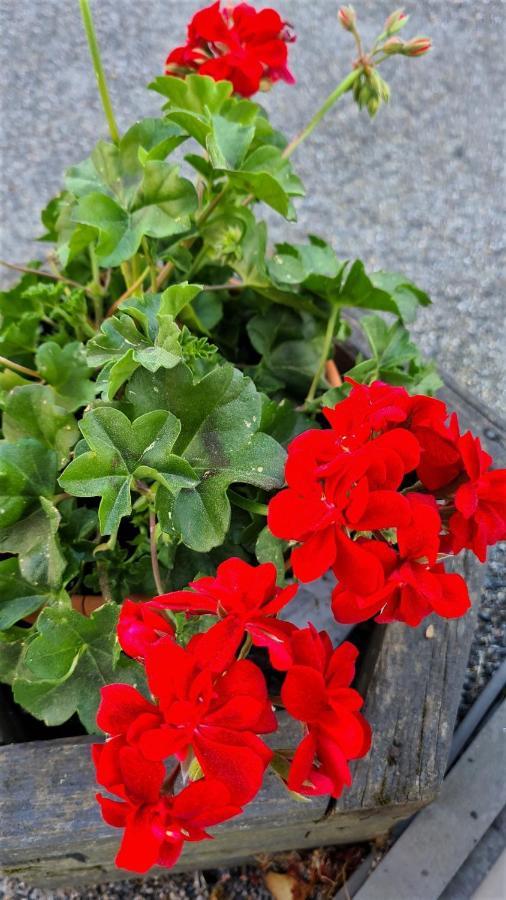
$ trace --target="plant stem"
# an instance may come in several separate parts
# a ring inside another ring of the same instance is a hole
[[[112,599],[112,594],[107,569],[104,562],[97,562],[97,573],[101,592],[104,602],[110,602]]]
[[[358,67],[348,74],[331,93],[303,130],[286,146],[282,154],[283,158],[288,158],[305,138],[309,136],[315,128],[339,98],[351,88],[359,76],[362,70]]]
[[[61,282],[68,285],[82,290],[91,297],[93,292],[78,282],[74,281],[63,276],[40,269],[32,268],[10,263],[0,259],[0,265],[12,270],[21,272],[27,274],[31,274]]]
[[[35,378],[40,381],[42,380],[38,372],[22,365],[14,362],[0,355],[0,365],[29,376]]]
[[[120,138],[111,103],[104,71],[101,60],[100,52],[92,17],[89,0],[79,0],[81,14],[89,48],[100,96],[112,140],[115,144],[119,143]]]
[[[100,274],[97,260],[94,248],[90,244],[89,251],[90,264],[92,272],[92,285],[90,289],[92,293],[92,300],[94,312],[95,325],[97,329],[99,328],[102,320],[103,305],[102,302],[102,288],[100,282]]]
[[[229,488],[228,494],[230,501],[236,506],[244,510],[267,517],[268,509],[267,505],[259,503],[244,497]]]
[[[196,219],[196,223],[199,225],[203,224],[214,210],[228,190],[229,188],[229,182],[224,187],[210,202],[203,210],[200,214]]]
[[[110,306],[106,313],[106,317],[109,317],[115,313],[116,309],[120,306],[122,302],[130,297],[142,284],[145,279],[149,274],[149,267],[144,270],[136,281]]]
[[[340,309],[337,305],[333,305],[328,321],[324,342],[320,359],[317,369],[315,373],[305,400],[306,404],[314,400],[316,393],[330,350],[334,334],[337,317]]]
[[[151,253],[148,240],[146,236],[143,236],[142,241],[142,248],[145,256],[145,260],[149,268],[150,280],[150,286],[153,293],[155,293],[157,288],[156,287],[157,271],[156,266]]]
[[[154,512],[151,508],[149,511],[149,525],[150,547],[151,564],[153,576],[156,588],[159,595],[164,594],[164,589],[160,573],[157,551],[156,526],[156,517]]]
[[[160,270],[157,276],[156,281],[156,289],[158,290],[171,273],[175,267],[173,262],[169,260]]]

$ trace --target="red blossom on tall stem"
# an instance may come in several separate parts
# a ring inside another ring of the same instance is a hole
[[[226,6],[222,8],[219,1],[195,13],[188,27],[186,44],[171,51],[165,63],[165,73],[182,77],[192,72],[210,76],[216,81],[225,80],[232,82],[234,90],[237,94],[247,97],[279,80],[293,83],[294,79],[287,65],[288,57],[287,44],[295,40],[290,28],[274,9],[267,8],[259,11],[247,3],[239,3],[234,7]]]

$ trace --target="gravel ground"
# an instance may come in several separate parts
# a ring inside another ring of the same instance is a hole
[[[294,160],[310,195],[300,208],[299,222],[291,227],[272,219],[274,237],[300,239],[308,231],[329,237],[342,257],[359,255],[368,266],[404,271],[432,295],[434,307],[423,311],[414,331],[424,350],[436,358],[440,366],[500,416],[505,414],[506,370],[504,363],[504,279],[506,248],[504,237],[504,157],[506,121],[501,111],[505,97],[503,59],[505,0],[421,0],[412,6],[412,33],[430,33],[436,46],[430,58],[418,61],[394,60],[384,68],[392,87],[393,101],[372,123],[346,99]],[[98,137],[107,137],[75,3],[63,5],[57,0],[0,0],[1,43],[0,58],[3,73],[0,194],[4,219],[0,233],[0,256],[19,263],[42,253],[32,239],[40,233],[38,211],[60,187],[62,169],[85,156]],[[158,98],[142,88],[160,69],[167,49],[180,41],[196,0],[101,0],[95,3],[97,24],[120,128],[141,116],[159,112]],[[292,22],[300,38],[293,51],[293,68],[300,82],[296,90],[280,85],[265,99],[276,123],[284,121],[287,134],[296,133],[347,69],[353,52],[348,38],[335,23],[335,4],[329,0],[278,0],[276,5]],[[478,631],[473,646],[460,714],[465,712],[504,656],[506,549],[497,547],[491,554]],[[205,898],[212,892],[198,874],[105,885],[85,891],[46,893],[11,880],[0,882],[0,896],[7,900],[63,898]],[[221,898],[268,897],[256,873],[225,874]],[[356,0],[361,19],[379,24],[395,4],[381,0]]]

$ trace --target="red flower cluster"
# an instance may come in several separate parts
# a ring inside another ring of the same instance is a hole
[[[292,552],[293,572],[302,581],[311,581],[332,568],[339,582],[333,594],[333,610],[340,621],[356,622],[377,614],[380,622],[399,620],[415,626],[432,611],[449,618],[463,615],[470,605],[466,586],[460,576],[446,574],[437,553],[454,553],[469,547],[483,562],[487,547],[506,536],[506,470],[490,471],[491,458],[482,450],[478,439],[468,432],[462,436],[455,414],[449,419],[444,402],[423,396],[411,396],[403,389],[376,382],[369,387],[355,384],[348,398],[331,409],[323,410],[331,429],[305,431],[290,444],[286,469],[287,488],[274,497],[269,506],[269,527],[274,535],[300,544]]]
[[[189,23],[186,44],[173,50],[167,58],[164,73],[183,77],[192,72],[210,76],[215,80],[230,80],[237,94],[247,97],[279,80],[293,83],[294,79],[287,66],[287,44],[295,39],[289,27],[274,9],[267,8],[257,12],[251,5],[243,2],[232,8],[227,6],[221,10],[219,0],[210,6],[197,12]]]
[[[119,684],[104,687],[96,723],[110,738],[93,748],[97,780],[114,798],[97,795],[107,823],[126,829],[116,864],[142,873],[154,864],[170,866],[178,859],[185,841],[209,837],[205,829],[241,812],[258,791],[274,753],[259,736],[275,731],[277,723],[263,674],[255,664],[243,657],[251,644],[267,648],[275,668],[286,673],[281,698],[288,712],[305,724],[305,735],[290,761],[287,786],[304,794],[339,794],[351,778],[347,762],[368,752],[371,731],[358,711],[363,701],[349,686],[354,674],[355,648],[346,643],[334,652],[328,635],[279,621],[276,614],[293,598],[298,586],[281,589],[276,586],[276,569],[271,563],[252,567],[239,559],[230,559],[218,567],[216,578],[203,578],[191,584],[189,590],[170,593],[141,604],[124,601],[117,633],[124,651],[144,662],[151,701],[130,686]],[[214,613],[220,620],[203,634],[195,634],[185,648],[178,644],[164,614],[165,609],[183,611],[189,616]]]
[[[361,714],[362,698],[352,687],[357,650],[348,642],[334,650],[328,634],[279,620],[278,615],[295,597],[298,585],[278,588],[274,564],[252,566],[234,557],[219,565],[215,577],[202,577],[185,588],[140,604],[125,599],[118,624],[118,638],[124,651],[144,664],[151,700],[124,683],[104,687],[97,722],[109,739],[93,748],[98,782],[114,797],[98,795],[105,821],[125,829],[117,864],[142,873],[154,864],[172,866],[186,842],[209,838],[206,829],[238,814],[258,791],[270,763],[291,790],[307,795],[328,794],[336,798],[351,781],[349,762],[367,754],[372,739],[369,726]],[[369,387],[355,384],[347,400],[324,412],[331,428],[304,432],[290,444],[286,468],[287,487],[270,502],[268,522],[274,535],[297,543],[290,558],[296,578],[309,582],[332,568],[338,579],[331,603],[337,620],[354,623],[375,616],[378,622],[402,621],[414,626],[432,612],[450,618],[463,615],[469,607],[467,588],[460,575],[446,573],[439,556],[470,547],[484,561],[488,545],[506,536],[506,471],[490,471],[491,459],[471,433],[461,434],[457,418],[439,401],[378,382]],[[283,676],[279,704],[304,727],[298,748],[272,751],[261,737],[277,730],[277,720],[262,671],[246,657],[251,645],[267,649],[271,663]],[[217,621],[206,633],[197,633],[183,647],[166,613],[170,611],[193,618],[212,614]]]
[[[363,703],[361,696],[349,686],[355,675],[355,661],[359,651],[347,641],[334,651],[327,632],[318,632],[310,625],[307,629],[295,630],[291,639],[292,659],[281,692],[281,698],[288,713],[305,724],[307,732],[293,755],[287,781],[288,788],[303,794],[329,794],[333,797],[339,797],[344,787],[352,782],[348,761],[365,755],[370,748],[371,732],[368,723],[358,711]]]

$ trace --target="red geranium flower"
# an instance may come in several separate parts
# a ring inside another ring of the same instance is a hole
[[[118,802],[97,793],[104,820],[113,827],[123,827],[125,831],[116,860],[117,866],[131,871],[143,873],[156,864],[168,867],[173,866],[179,857],[185,841],[196,841],[212,837],[204,829],[222,822],[240,813],[242,809],[232,802],[227,786],[221,782],[205,779],[191,783],[175,796],[160,795],[163,777],[158,784],[145,782],[143,768],[139,766],[136,776],[136,784],[142,788],[142,796],[137,789],[133,802],[128,796],[125,802]]]
[[[272,664],[277,668],[283,668],[287,657],[286,645],[294,626],[276,619],[276,615],[292,600],[299,586],[293,584],[283,590],[276,586],[276,567],[271,563],[253,566],[238,558],[231,558],[218,565],[216,577],[203,577],[189,584],[191,591],[179,591],[159,596],[150,602],[153,608],[157,606],[196,615],[209,614],[220,616],[226,620],[226,644],[233,653],[237,650],[245,632],[249,633],[255,645],[268,647]]]
[[[193,71],[211,77],[215,80],[228,80],[232,82],[235,92],[247,98],[263,87],[280,80],[293,83],[294,79],[287,66],[287,43],[294,40],[291,30],[275,10],[267,8],[257,12],[251,5],[244,3],[222,9],[219,1],[195,14],[189,25],[186,45],[174,49],[166,59],[165,73],[183,76]]]
[[[246,660],[235,660],[226,645],[225,622],[220,622],[204,634],[194,636],[185,649],[168,637],[149,648],[146,659],[146,668],[150,690],[158,700],[163,723],[143,732],[138,742],[143,756],[155,761],[174,754],[182,761],[192,750],[205,775],[225,781],[230,787],[234,802],[241,804],[252,798],[259,790],[265,769],[272,757],[272,752],[257,735],[275,731],[277,724],[268,696],[264,676],[256,665]]]
[[[126,654],[136,659],[143,660],[149,647],[163,636],[174,635],[174,629],[165,616],[149,602],[135,602],[127,599],[122,603],[117,629],[118,639],[121,647]]]
[[[410,519],[410,507],[405,497],[396,492],[406,474],[416,468],[419,458],[419,448],[416,440],[406,429],[396,428],[366,443],[362,437],[330,431],[308,431],[290,444],[285,474],[289,487],[270,501],[268,520],[270,530],[278,537],[302,542],[292,553],[292,564],[295,575],[302,581],[310,581],[322,575],[331,567],[338,578],[348,584],[351,589],[367,593],[379,588],[383,581],[383,571],[374,555],[349,538],[349,530],[364,531],[390,528],[408,524]]]
[[[351,775],[347,761],[366,755],[370,747],[371,737],[370,727],[359,711],[364,702],[359,694],[349,686],[355,675],[355,661],[359,652],[347,641],[334,651],[327,632],[317,632],[312,625],[305,629],[296,631],[292,637],[292,652],[293,664],[287,673],[281,692],[281,698],[288,712],[295,718],[306,724],[307,733],[294,754],[287,781],[289,789],[305,794],[329,793],[334,797],[339,797],[345,785],[351,785]]]
[[[470,603],[466,583],[460,575],[446,573],[443,565],[435,563],[439,542],[440,518],[434,498],[426,495],[409,494],[408,498],[412,509],[411,525],[397,530],[398,552],[381,540],[362,540],[360,545],[376,558],[384,570],[384,585],[378,590],[368,595],[357,593],[340,584],[333,590],[332,603],[333,613],[338,621],[351,623],[363,621],[375,615],[378,622],[401,621],[415,627],[428,615],[434,612],[446,618],[460,617],[469,609]]]
[[[506,538],[506,470],[488,471],[493,460],[482,448],[479,439],[468,432],[458,440],[458,448],[467,480],[456,489],[454,502],[457,511],[450,518],[449,527],[452,550],[455,554],[465,547],[471,549],[481,562],[486,562],[487,546]]]
[[[95,765],[97,781],[109,791],[123,798],[129,796],[134,801],[136,790],[132,775],[134,764],[142,768],[142,778],[147,782],[157,782],[164,777],[165,770],[161,760],[150,761],[143,758],[139,750],[139,740],[144,731],[155,728],[162,724],[163,720],[158,706],[145,699],[134,687],[124,684],[105,685],[101,690],[101,700],[97,714],[97,724],[109,737],[105,743],[92,745],[92,754]]]

